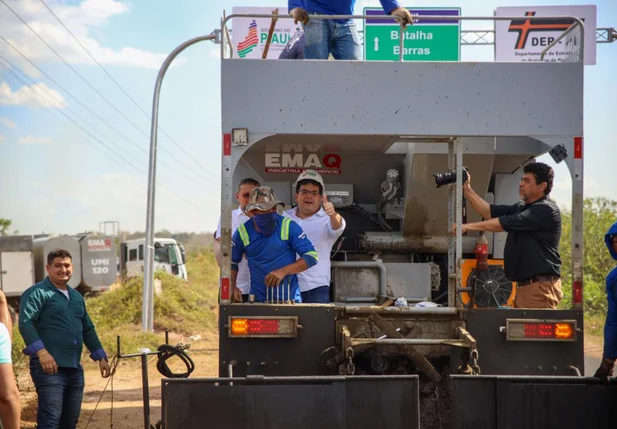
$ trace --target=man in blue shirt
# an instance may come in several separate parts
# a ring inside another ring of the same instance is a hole
[[[106,355],[96,333],[95,328],[86,310],[85,302],[80,293],[68,286],[73,270],[72,255],[64,249],[55,249],[48,254],[46,268],[48,275],[45,280],[27,289],[20,300],[19,329],[26,345],[24,353],[30,356],[30,371],[38,396],[37,423],[39,429],[74,429],[79,418],[84,388],[84,374],[80,362],[83,344],[89,349],[91,358],[98,362],[102,377],[110,377],[110,369]]]
[[[612,376],[617,356],[617,266],[606,276],[606,286],[608,306],[604,331],[604,348],[602,361],[594,376],[608,383],[608,378]],[[613,259],[617,260],[617,221],[610,228],[605,236],[605,242],[609,252]]]
[[[301,22],[304,26],[305,40],[304,55],[305,59],[328,59],[330,52],[336,60],[360,60],[362,56],[359,38],[353,20],[330,20],[310,19],[310,14],[327,15],[353,15],[355,0],[288,0],[288,9],[293,18],[295,23]],[[412,16],[407,9],[400,6],[397,0],[380,0],[382,7],[386,13],[395,17],[402,23],[412,25]]]
[[[239,265],[243,255],[247,256],[251,282],[251,293],[257,302],[290,301],[301,302],[301,296],[298,286],[297,274],[317,264],[318,256],[312,244],[299,225],[290,219],[277,214],[277,206],[284,204],[277,199],[270,187],[262,186],[253,189],[245,211],[252,218],[241,225],[233,235],[232,246],[232,296],[234,301],[242,302],[241,291],[235,286]]]

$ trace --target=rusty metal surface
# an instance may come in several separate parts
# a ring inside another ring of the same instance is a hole
[[[442,378],[439,374],[427,359],[420,353],[416,349],[412,344],[404,344],[398,346],[402,352],[403,352],[414,362],[418,369],[428,376],[433,381],[438,382]],[[374,313],[369,316],[369,322],[374,324],[383,331],[386,336],[390,338],[403,338],[403,336],[389,323],[376,313]]]

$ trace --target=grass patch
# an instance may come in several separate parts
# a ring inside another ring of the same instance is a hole
[[[107,353],[111,355],[116,353],[116,336],[121,335],[122,353],[134,353],[144,347],[154,350],[165,341],[163,331],[167,330],[181,335],[188,336],[216,330],[217,324],[216,318],[218,303],[218,268],[212,250],[204,249],[188,254],[187,267],[189,282],[185,282],[175,277],[158,271],[155,277],[161,281],[162,291],[154,300],[154,334],[143,333],[141,329],[142,309],[143,277],[129,279],[97,297],[87,299],[87,308]]]
[[[606,319],[605,315],[600,314],[596,314],[586,311],[584,314],[584,330],[587,335],[603,336],[604,325]]]

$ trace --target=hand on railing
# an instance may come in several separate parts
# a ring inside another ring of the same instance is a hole
[[[398,7],[391,12],[391,14],[397,21],[398,22],[405,27],[408,25],[413,25],[413,19],[411,14],[406,8],[402,7]]]
[[[290,11],[290,15],[293,17],[295,25],[299,22],[300,22],[304,25],[308,24],[309,20],[309,16],[307,11],[301,8],[297,7]]]

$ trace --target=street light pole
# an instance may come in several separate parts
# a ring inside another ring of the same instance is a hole
[[[143,303],[142,304],[142,328],[144,332],[153,332],[153,307],[154,293],[153,289],[154,275],[154,218],[157,150],[158,124],[159,98],[163,79],[169,67],[176,57],[187,48],[201,41],[214,40],[218,40],[218,35],[216,31],[208,35],[201,36],[188,40],[177,47],[166,59],[160,69],[157,78],[155,86],[152,109],[148,183],[147,198],[146,241],[144,268]]]

